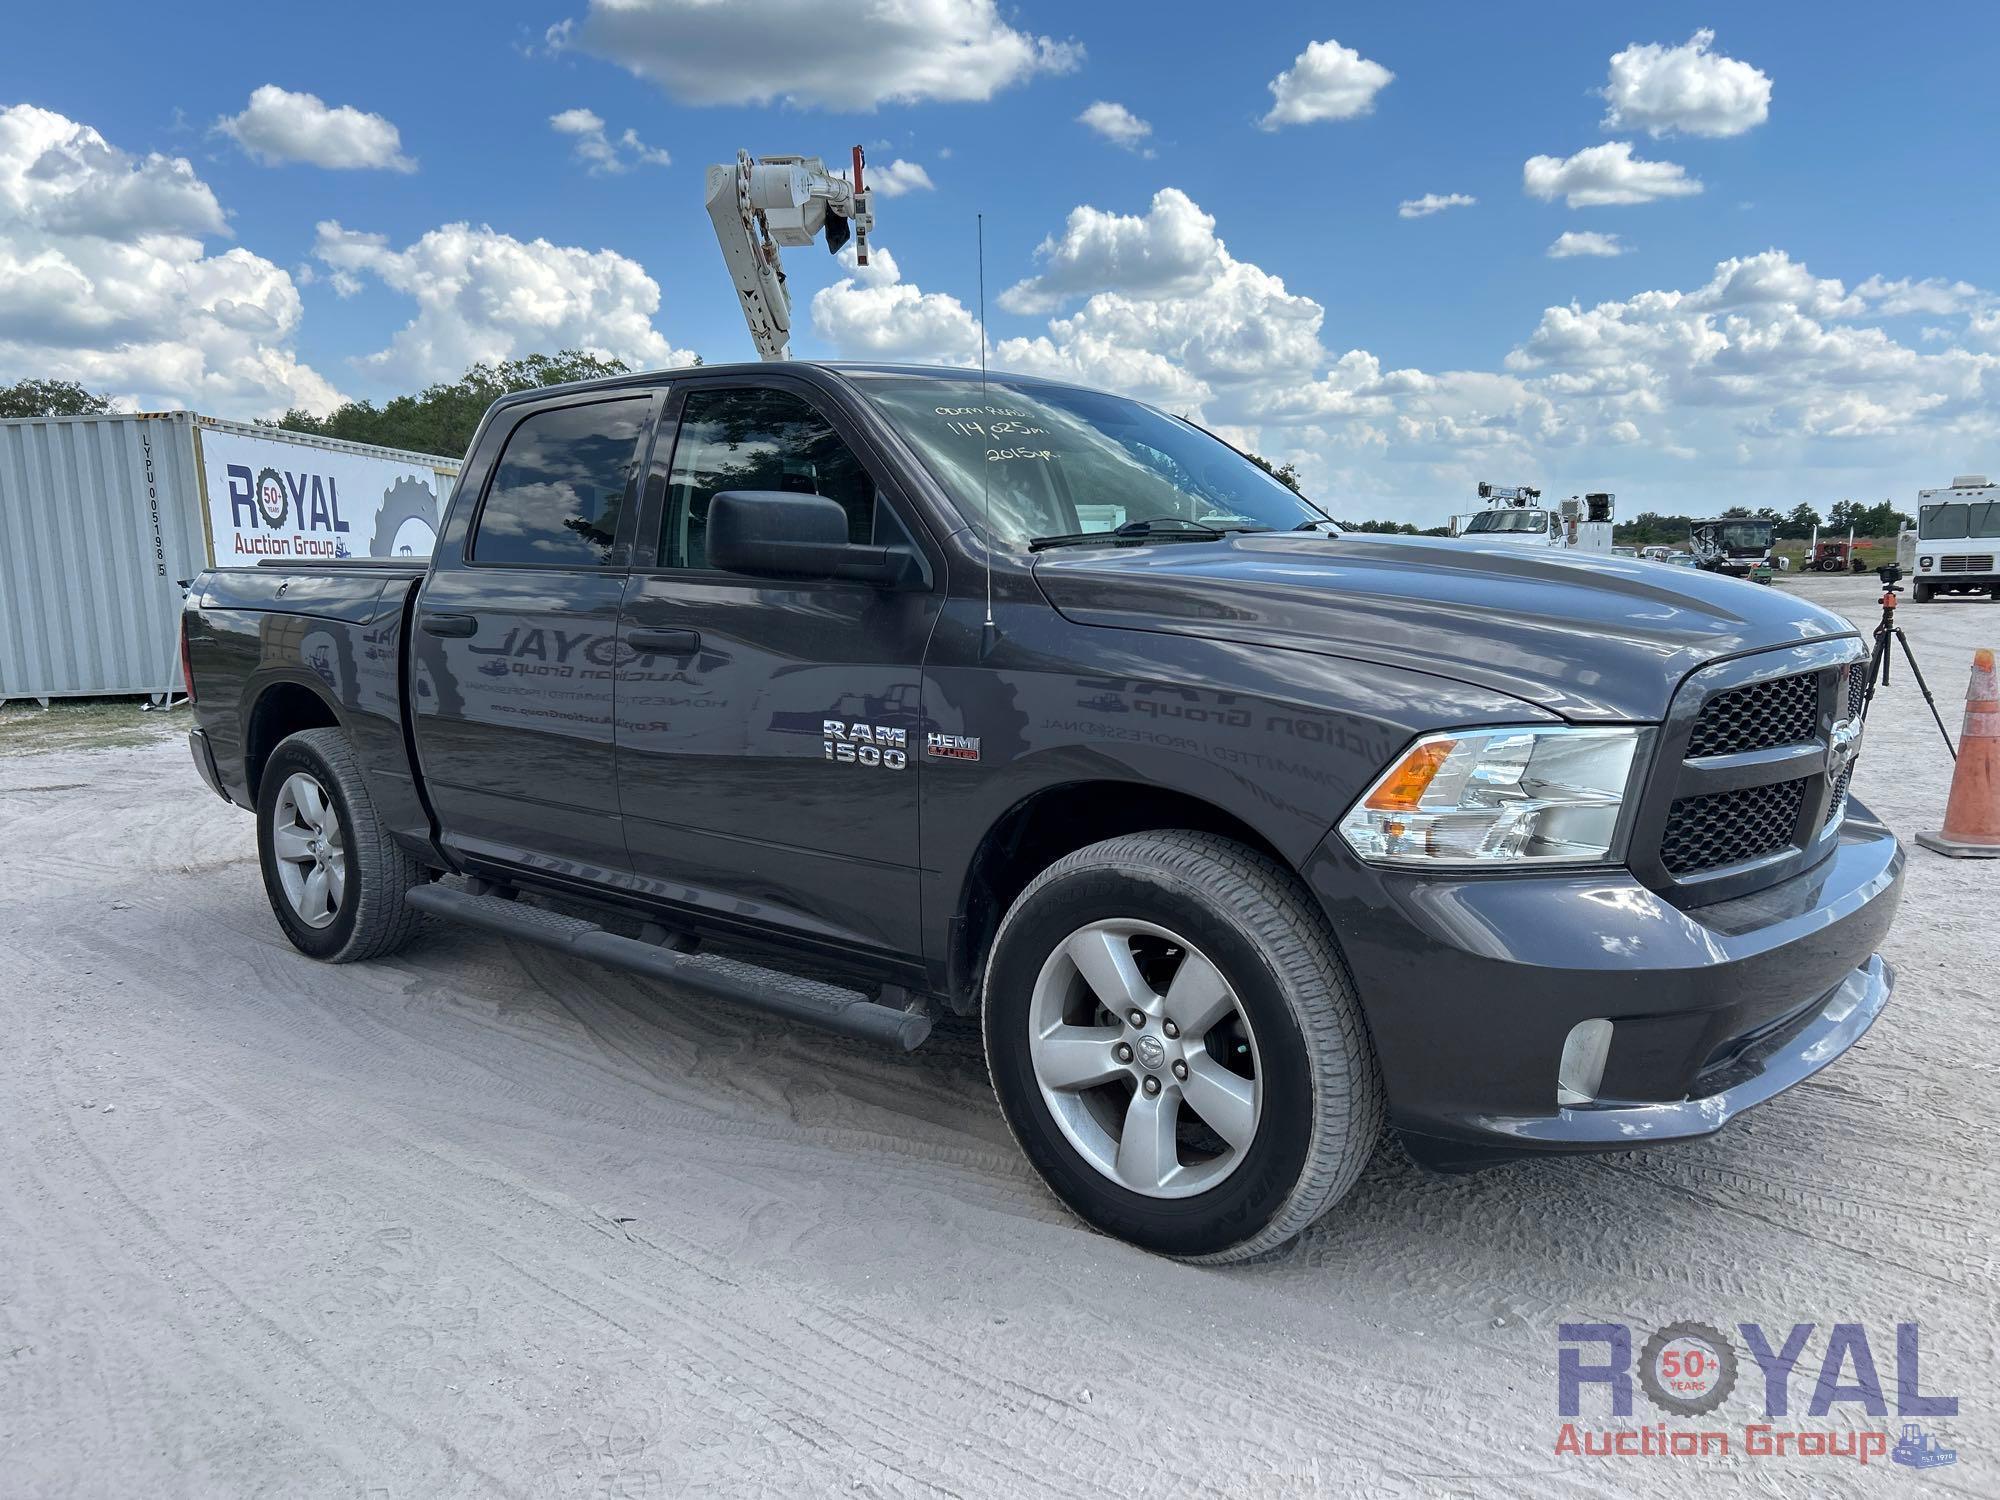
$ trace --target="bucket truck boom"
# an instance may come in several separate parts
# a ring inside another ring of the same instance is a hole
[[[709,166],[706,176],[706,204],[752,337],[762,359],[787,359],[792,310],[778,247],[806,245],[824,228],[828,250],[836,253],[853,234],[857,265],[868,265],[868,236],[874,225],[869,199],[863,185],[863,151],[858,145],[853,148],[853,181],[828,174],[822,158],[790,156],[753,157],[740,150],[735,163]]]

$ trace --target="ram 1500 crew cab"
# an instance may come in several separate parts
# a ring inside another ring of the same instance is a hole
[[[1523,1152],[1611,1149],[1703,1136],[1841,1056],[1882,1010],[1892,978],[1876,951],[1900,897],[1900,846],[1852,793],[1865,647],[1846,621],[1781,592],[1641,562],[1444,540],[1356,538],[1213,436],[1136,402],[1052,382],[954,371],[798,364],[667,372],[519,394],[494,405],[476,435],[431,560],[276,565],[203,574],[184,617],[195,763],[214,791],[255,813],[269,904],[297,949],[336,963],[390,954],[429,913],[670,980],[694,1004],[720,999],[911,1047],[940,1015],[979,1016],[998,1105],[1034,1169],[1084,1220],[1145,1247],[1191,1259],[1241,1259],[1283,1242],[1343,1196],[1387,1130],[1428,1164],[1456,1168]]]

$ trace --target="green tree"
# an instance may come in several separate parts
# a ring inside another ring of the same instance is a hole
[[[396,397],[379,406],[365,400],[345,403],[323,418],[295,409],[274,424],[280,428],[376,445],[442,455],[463,455],[485,410],[499,397],[516,391],[628,373],[626,363],[569,348],[553,355],[537,354],[503,362],[474,364],[458,381],[434,384],[417,394]]]
[[[1777,531],[1778,536],[1791,539],[1809,539],[1814,529],[1823,524],[1822,517],[1809,502],[1801,502],[1791,511]]]
[[[1903,529],[1914,524],[1913,518],[1896,507],[1893,501],[1885,499],[1878,504],[1861,510],[1857,524],[1857,534],[1878,538],[1894,538]]]
[[[1692,527],[1696,519],[1708,519],[1712,513],[1705,512],[1698,518],[1683,514],[1666,514],[1648,511],[1617,524],[1614,531],[1614,541],[1620,545],[1643,546],[1661,545],[1684,549],[1688,546]]]
[[[1304,493],[1294,464],[1288,462],[1281,466],[1275,466],[1268,460],[1259,455],[1247,452],[1243,455],[1294,492],[1303,497]]]
[[[101,414],[110,410],[110,399],[88,391],[76,382],[24,379],[11,386],[0,388],[0,418],[20,418]]]

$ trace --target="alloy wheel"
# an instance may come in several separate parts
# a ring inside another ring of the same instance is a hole
[[[295,915],[310,928],[324,928],[336,918],[343,902],[346,884],[346,857],[340,822],[325,788],[310,774],[296,771],[286,779],[273,806],[272,846],[280,881]]]
[[[1123,919],[1092,922],[1074,931],[1049,955],[1038,976],[1029,1007],[1029,1057],[1042,1097],[1066,1139],[1099,1173],[1133,1192],[1156,1198],[1184,1198],[1213,1188],[1238,1167],[1254,1139],[1261,1114],[1262,1092],[1255,1037],[1238,995],[1218,967],[1183,937],[1157,924]]]

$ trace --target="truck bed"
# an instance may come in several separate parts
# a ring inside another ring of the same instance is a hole
[[[373,624],[386,614],[394,615],[425,575],[427,560],[398,558],[327,561],[266,560],[255,567],[207,570],[192,585],[205,609],[319,616],[359,624]]]

